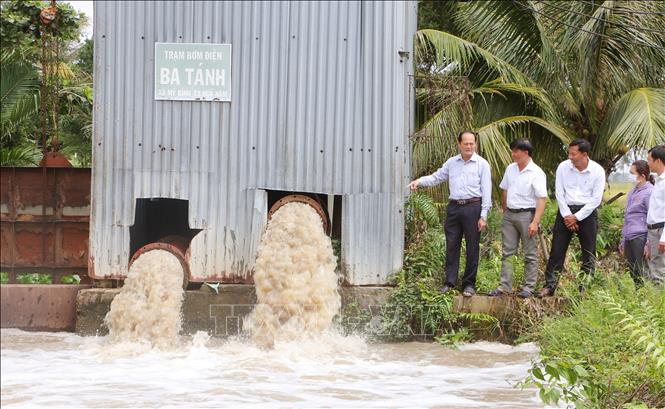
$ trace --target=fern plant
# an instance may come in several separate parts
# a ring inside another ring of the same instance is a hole
[[[606,291],[600,291],[597,296],[602,300],[609,311],[611,311],[614,317],[619,320],[617,324],[622,331],[629,334],[628,341],[633,342],[644,348],[644,356],[648,357],[665,378],[665,302],[656,307],[651,305],[644,299],[640,304],[641,308],[636,310],[632,313],[626,310],[622,304]]]
[[[525,384],[536,386],[540,391],[541,400],[549,404],[558,404],[561,400],[580,408],[621,408],[643,404],[650,408],[665,407],[665,292],[663,288],[648,284],[636,290],[628,273],[591,281],[585,297],[568,298],[568,313],[562,316],[546,318],[536,334],[541,350],[541,357],[533,365]]]

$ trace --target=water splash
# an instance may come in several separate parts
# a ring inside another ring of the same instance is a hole
[[[120,293],[113,299],[110,310],[104,320],[109,329],[109,341],[125,351],[139,353],[155,348],[162,349],[171,349],[176,345],[181,327],[181,306],[184,294],[182,286],[183,278],[183,269],[178,259],[172,253],[162,250],[152,250],[141,255],[133,263]]]
[[[243,325],[249,330],[253,342],[264,347],[272,347],[277,343],[318,336],[329,333],[334,316],[339,312],[341,303],[337,289],[336,262],[330,239],[325,233],[319,216],[313,208],[306,204],[293,202],[285,205],[273,214],[259,247],[255,268],[254,279],[258,303]]]

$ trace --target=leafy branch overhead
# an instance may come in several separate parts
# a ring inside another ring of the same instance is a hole
[[[77,12],[69,3],[58,2],[55,23],[45,28],[39,21],[39,14],[42,8],[49,6],[49,2],[32,0],[26,1],[1,1],[0,25],[1,43],[0,56],[1,68],[0,93],[1,111],[0,162],[1,166],[34,166],[41,160],[43,147],[41,136],[45,127],[40,115],[40,103],[47,106],[50,97],[57,101],[56,115],[49,115],[48,118],[57,118],[58,139],[62,144],[61,152],[76,166],[89,166],[91,161],[92,115],[92,43],[89,39],[80,44],[81,30],[88,22],[86,15]],[[59,56],[47,70],[42,63],[43,33],[58,40]],[[57,93],[47,93],[42,97],[42,81],[52,85],[55,78],[59,85]]]
[[[421,27],[416,36],[416,65],[417,131],[413,138],[412,174],[416,177],[432,172],[457,151],[455,136],[460,130],[470,128],[479,132],[479,151],[493,165],[495,182],[501,177],[501,171],[510,161],[509,142],[520,137],[530,137],[536,148],[534,158],[551,177],[558,162],[565,158],[565,145],[574,138],[587,138],[593,145],[592,157],[609,173],[620,158],[631,148],[648,148],[665,141],[665,37],[662,33],[665,19],[665,2],[514,1],[449,2],[445,5],[448,21],[440,27]],[[435,2],[422,2],[429,24],[438,24],[430,10]]]

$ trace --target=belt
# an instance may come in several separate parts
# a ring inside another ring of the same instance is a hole
[[[514,209],[508,208],[507,210],[510,212],[514,213],[531,212],[535,212],[536,209],[534,208],[528,208]]]
[[[569,208],[573,213],[578,211],[582,209],[585,206],[583,205],[568,205]]]
[[[658,222],[660,223],[651,224],[647,224],[647,228],[650,230],[654,230],[659,229],[665,227],[665,222]]]
[[[459,206],[465,206],[463,205],[479,202],[481,202],[482,199],[479,197],[474,197],[474,198],[455,200],[457,199],[451,199],[450,198],[449,203],[458,205]]]

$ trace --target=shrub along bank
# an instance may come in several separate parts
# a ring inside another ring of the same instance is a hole
[[[594,286],[583,296],[568,293],[569,305],[565,315],[545,318],[539,326],[534,328],[536,340],[540,346],[541,352],[539,360],[534,364],[525,383],[538,386],[542,400],[547,403],[556,404],[562,401],[580,408],[665,407],[665,294],[663,290],[650,284],[636,290],[628,274],[614,276]]]
[[[581,408],[652,408],[665,407],[665,290],[649,284],[637,289],[628,275],[626,263],[617,253],[623,218],[623,207],[617,203],[600,207],[597,251],[599,258],[595,277],[581,276],[579,245],[573,240],[557,295],[562,298],[561,308],[545,309],[533,300],[519,301],[513,322],[499,322],[496,318],[482,314],[456,313],[453,308],[452,294],[441,295],[438,290],[442,285],[445,256],[445,238],[441,225],[443,206],[424,194],[414,194],[407,205],[406,249],[403,269],[394,276],[395,288],[389,303],[382,312],[382,322],[364,327],[382,338],[400,339],[427,338],[448,346],[471,340],[479,327],[486,331],[512,332],[517,342],[536,341],[542,352],[522,385],[536,385],[543,401],[550,404],[566,403]],[[481,256],[477,285],[478,293],[485,293],[497,287],[501,268],[501,213],[490,212],[487,231],[481,236]],[[545,260],[543,249],[549,250],[552,227],[557,210],[555,203],[549,202],[543,219],[540,243],[543,267]],[[513,260],[515,267],[514,286],[519,286],[523,280],[523,257],[519,253]],[[581,296],[577,288],[582,281],[588,290]]]

